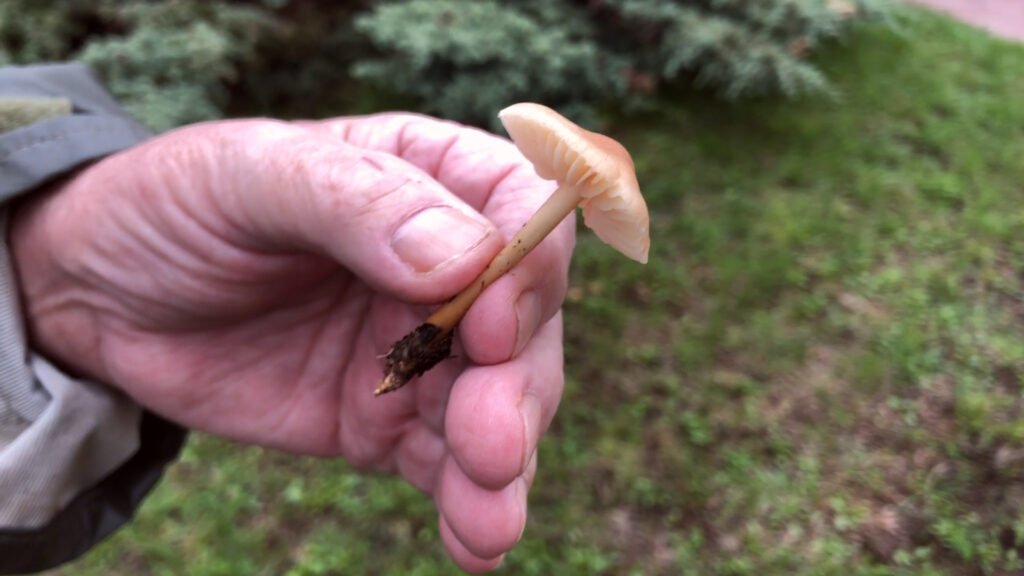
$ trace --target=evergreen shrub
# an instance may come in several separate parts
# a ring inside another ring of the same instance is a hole
[[[340,112],[356,84],[378,87],[406,98],[422,112],[493,127],[496,110],[521,99],[545,102],[586,124],[602,102],[628,108],[639,106],[665,86],[694,83],[730,99],[779,94],[791,97],[829,91],[828,81],[806,56],[824,42],[839,37],[854,23],[883,14],[882,0],[441,0],[369,0],[326,3],[309,0],[96,0],[5,0],[0,3],[0,64],[78,59],[91,65],[130,111],[156,130],[237,113],[314,116]]]
[[[475,122],[493,121],[495,111],[517,100],[536,100],[558,106],[578,118],[598,103],[611,101],[628,106],[639,104],[662,85],[690,82],[730,99],[780,94],[789,97],[830,91],[826,77],[805,57],[824,42],[839,37],[855,23],[884,15],[884,3],[877,0],[532,0],[505,2],[496,0],[394,0],[375,3],[373,8],[357,17],[356,26],[379,51],[379,56],[356,63],[354,74],[418,98],[428,112]]]

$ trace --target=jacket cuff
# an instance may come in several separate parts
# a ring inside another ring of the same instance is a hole
[[[22,574],[50,569],[77,558],[91,549],[94,545],[129,521],[142,501],[158,482],[166,465],[176,459],[184,442],[186,434],[183,429],[149,412],[143,411],[139,430],[131,432],[139,437],[140,448],[128,460],[100,482],[85,490],[44,525],[30,529],[0,529],[0,574]]]
[[[25,100],[58,99],[70,102],[69,110],[43,115],[0,134],[0,575],[46,570],[76,558],[128,521],[169,463],[175,460],[186,438],[186,430],[146,411],[114,389],[66,374],[29,350],[5,235],[6,202],[29,193],[87,163],[132,146],[151,136],[150,132],[123,111],[84,65],[74,63],[0,68],[0,102],[14,103],[23,118]]]
[[[77,63],[0,68],[0,99],[15,100],[48,98],[67,99],[71,101],[71,114],[58,116],[7,131],[0,138],[0,201],[28,191],[81,165],[134,145],[151,136],[150,132],[126,113],[105,91],[88,68]]]

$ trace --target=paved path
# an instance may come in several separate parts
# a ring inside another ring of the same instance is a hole
[[[909,2],[928,6],[945,12],[961,20],[984,28],[1001,37],[1018,40],[1024,40],[1024,0],[908,0]]]

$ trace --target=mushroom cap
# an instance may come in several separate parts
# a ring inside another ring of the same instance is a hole
[[[534,103],[517,103],[499,112],[499,117],[516,146],[531,163],[541,178],[557,181],[560,186],[573,186],[580,195],[585,224],[602,240],[628,257],[643,263],[647,263],[649,248],[649,214],[636,177],[634,164],[627,150],[618,142],[606,136],[582,128],[548,107]]]

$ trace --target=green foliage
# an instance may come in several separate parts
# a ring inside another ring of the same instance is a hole
[[[131,113],[156,130],[164,130],[183,124],[222,117],[229,98],[228,86],[238,80],[241,68],[255,57],[257,42],[275,31],[272,19],[258,9],[239,5],[188,0],[157,2],[103,0],[99,2],[39,2],[31,0],[14,0],[0,5],[0,62],[23,63],[75,59],[90,65],[105,81],[111,91]]]
[[[476,0],[469,2],[439,2],[435,0],[413,0],[399,3],[383,3],[372,12],[357,19],[356,29],[368,35],[387,56],[358,62],[352,70],[357,77],[372,80],[419,99],[427,111],[447,117],[476,121],[489,121],[502,106],[527,99],[559,103],[566,114],[579,118],[586,110],[578,106],[603,98],[620,99],[626,95],[627,84],[620,72],[627,64],[620,57],[607,53],[595,42],[593,29],[584,12],[567,2],[533,1],[512,5],[494,0]]]
[[[878,14],[882,0],[673,0],[522,0],[513,3],[490,0],[417,0],[316,3],[286,1],[118,0],[83,1],[9,0],[0,3],[0,64],[79,59],[95,67],[127,109],[156,130],[233,114],[308,115],[310,111],[339,112],[359,107],[352,81],[368,82],[405,98],[401,105],[446,117],[496,127],[495,112],[509,103],[526,100],[546,102],[587,125],[596,121],[596,112],[603,103],[630,110],[644,106],[665,85],[695,82],[731,99],[768,94],[792,96],[831,90],[823,73],[805,58],[825,41],[839,36],[854,22]]]
[[[65,58],[70,51],[74,38],[81,33],[81,23],[74,17],[78,13],[69,5],[57,6],[55,2],[37,2],[21,0],[0,3],[0,65],[51,61]]]
[[[628,106],[637,104],[661,84],[693,79],[729,98],[781,93],[790,96],[827,91],[830,86],[819,70],[803,58],[824,41],[841,35],[852,21],[880,14],[880,3],[848,0],[777,0],[757,2],[734,0],[609,0],[602,2],[525,0],[512,4],[489,0],[402,0],[378,3],[372,11],[358,18],[357,29],[366,34],[382,53],[380,57],[356,63],[355,74],[418,98],[428,112],[469,121],[493,123],[494,112],[516,101],[531,100],[549,103],[585,121],[595,105],[609,101]]]
[[[359,46],[350,39],[350,24],[354,7],[343,3],[326,8],[313,4],[282,1],[238,2],[191,0],[102,0],[98,1],[8,0],[0,3],[0,65],[72,60],[81,60],[96,70],[115,96],[132,113],[157,132],[189,123],[237,114],[307,115],[314,109],[328,114],[352,102],[340,85],[348,82],[348,59],[359,53]]]
[[[698,83],[718,87],[729,97],[778,92],[791,96],[826,89],[827,82],[819,70],[800,58],[826,40],[838,36],[852,17],[868,7],[853,2],[839,1],[776,0],[768,2],[750,2],[737,0],[665,2],[658,0],[611,0],[608,4],[617,8],[630,28],[656,29],[658,33],[639,38],[641,48],[648,44],[654,55],[647,64],[656,75],[671,80],[685,73],[695,73]]]
[[[256,10],[232,5],[189,0],[181,2],[154,4],[111,5],[99,13],[109,25],[128,32],[90,40],[74,57],[93,67],[105,80],[110,90],[124,102],[127,110],[157,130],[164,130],[179,125],[221,117],[228,100],[227,85],[237,81],[242,66],[254,56],[256,41],[272,31],[272,21]]]

